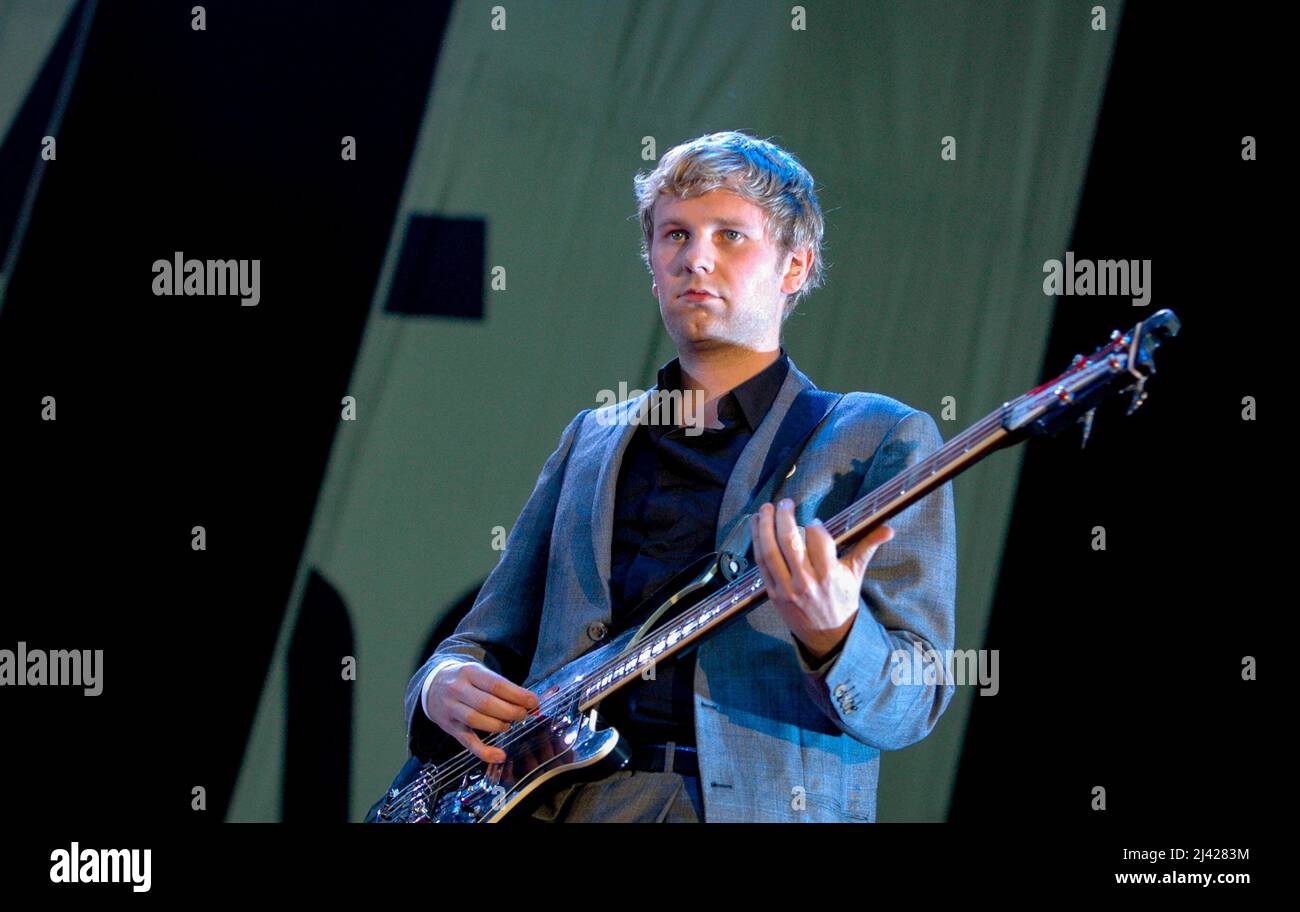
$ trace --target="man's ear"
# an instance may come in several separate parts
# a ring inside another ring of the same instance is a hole
[[[801,288],[809,276],[814,256],[813,250],[810,246],[805,248],[794,250],[787,254],[788,264],[784,273],[781,287],[781,291],[786,294],[793,294]]]

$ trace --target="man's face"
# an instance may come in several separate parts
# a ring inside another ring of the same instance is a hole
[[[679,352],[734,346],[767,352],[778,348],[785,295],[798,290],[806,279],[809,251],[781,255],[778,246],[763,232],[764,210],[728,189],[717,189],[685,201],[667,193],[660,196],[655,207],[655,230],[651,239],[650,256],[662,318]],[[711,294],[693,294],[690,289],[704,289]]]

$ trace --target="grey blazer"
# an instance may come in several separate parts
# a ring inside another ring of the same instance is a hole
[[[955,636],[956,540],[951,481],[889,520],[896,537],[879,548],[866,571],[858,614],[841,651],[819,668],[810,668],[774,606],[765,603],[698,645],[694,701],[697,753],[707,822],[874,822],[880,752],[912,745],[930,733],[953,696],[953,683],[895,683],[890,673],[894,650],[952,650]],[[580,413],[565,427],[473,608],[408,683],[404,700],[409,745],[447,738],[419,708],[421,686],[432,665],[447,658],[473,659],[527,687],[595,647],[613,618],[609,590],[613,508],[621,458],[636,426],[625,418],[640,405],[640,398]],[[850,392],[805,447],[794,472],[772,496],[793,499],[799,525],[828,518],[943,445],[936,423],[928,414],[876,393]],[[746,504],[778,427],[799,390],[815,385],[791,363],[783,387],[735,465],[718,516],[718,540]],[[747,523],[739,547],[749,547]]]

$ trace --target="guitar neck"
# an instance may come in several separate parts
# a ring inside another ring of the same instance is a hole
[[[1015,403],[1007,403],[968,428],[921,461],[903,471],[825,522],[825,528],[832,536],[841,552],[873,529],[996,450],[1016,442],[1021,435],[1009,431],[1003,426]],[[645,667],[669,657],[710,635],[724,624],[758,606],[765,600],[765,584],[756,566],[697,604],[645,635],[635,649],[625,650],[590,673],[581,691],[578,708],[584,712],[641,674]]]

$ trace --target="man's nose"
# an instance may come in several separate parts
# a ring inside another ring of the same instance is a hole
[[[692,240],[684,249],[684,261],[686,269],[691,272],[706,271],[711,271],[714,257],[711,247],[706,240]]]

